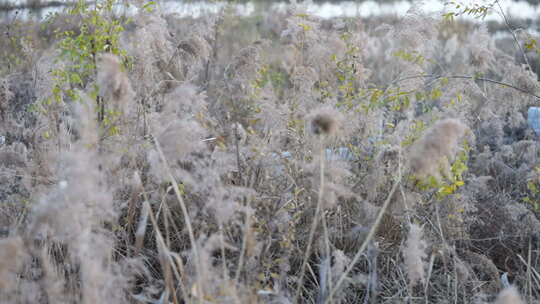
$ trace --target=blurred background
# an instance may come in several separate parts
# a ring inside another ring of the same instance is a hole
[[[381,0],[375,1],[371,0],[363,1],[310,1],[309,9],[313,15],[324,18],[345,17],[360,17],[402,15],[411,8],[413,1],[403,0]],[[239,1],[191,0],[187,1],[177,0],[168,0],[164,1],[156,1],[159,5],[164,7],[169,12],[173,11],[181,15],[195,17],[208,13],[215,13],[228,3],[233,5],[239,15],[248,16],[257,15],[271,11],[283,11],[290,1],[274,0],[249,0]],[[22,18],[41,19],[52,13],[59,12],[67,5],[74,1],[42,0],[0,0],[0,18]],[[509,17],[520,25],[538,29],[538,18],[540,14],[538,5],[540,1],[536,0],[523,1],[503,0],[500,4]],[[422,6],[426,12],[439,12],[444,9],[444,4],[450,1],[436,0],[417,1],[422,2]],[[486,0],[475,1],[466,0],[456,2],[484,4],[491,2]],[[487,20],[496,20],[499,16],[488,16]]]

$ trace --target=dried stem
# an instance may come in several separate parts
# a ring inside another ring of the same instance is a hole
[[[494,2],[498,5],[501,16],[502,16],[506,26],[508,30],[511,34],[513,38],[515,43],[519,49],[523,57],[525,62],[529,69],[530,70],[532,70],[531,66],[524,50],[518,40],[514,30],[511,27],[502,7],[499,2],[499,0],[497,0]]]
[[[324,145],[323,146],[324,139],[324,135],[319,136],[320,140],[320,183],[319,187],[318,198],[315,215],[310,232],[308,240],[307,246],[301,268],[300,275],[298,279],[296,292],[292,303],[297,303],[301,293],[301,289],[303,284],[304,275],[308,261],[311,251],[311,247],[313,240],[318,224],[322,203],[324,191],[325,160]]]
[[[481,77],[470,76],[464,75],[439,75],[428,74],[424,75],[416,75],[408,76],[401,78],[392,81],[391,85],[407,80],[421,78],[428,78],[439,79],[443,78],[452,79],[458,79],[477,80],[492,83],[511,88],[518,91],[540,99],[540,95],[535,94],[526,89],[520,88],[510,84],[495,80]]]
[[[157,150],[161,160],[165,166],[168,176],[175,194],[180,206],[188,232],[196,262],[197,276],[197,283],[199,303],[202,301],[203,293],[201,273],[200,256],[198,252],[197,246],[190,218],[187,209],[186,205],[178,188],[178,184],[172,173],[164,154],[156,137],[152,136],[154,140],[155,144]]]
[[[367,247],[369,243],[374,236],[376,231],[391,200],[401,181],[402,176],[400,172],[389,194],[380,211],[366,238],[358,250],[356,254],[347,268],[338,280],[335,287],[330,291],[329,296],[324,303],[329,303],[330,300],[337,291],[348,275],[352,270],[355,265],[358,261],[363,252]]]
[[[236,287],[237,282],[238,282],[243,265],[246,251],[249,234],[249,230],[251,225],[251,214],[250,214],[246,211],[245,227],[244,231],[244,235],[242,243],[242,246],[238,263],[238,267],[235,276],[234,281]],[[249,206],[249,198],[247,201]]]

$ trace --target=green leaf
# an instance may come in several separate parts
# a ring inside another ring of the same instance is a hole
[[[435,100],[436,99],[440,98],[442,95],[442,93],[440,89],[438,88],[434,88],[431,92],[431,99]]]
[[[70,74],[70,82],[76,84],[78,84],[82,85],[83,83],[79,75],[75,73],[71,73],[73,74]]]
[[[537,187],[536,186],[534,182],[530,181],[528,181],[527,184],[527,188],[534,194],[535,194],[539,192]]]
[[[155,4],[156,6],[156,2],[154,1],[151,1],[147,2],[147,3],[143,5],[143,9],[147,11],[148,12],[152,12],[154,9]]]

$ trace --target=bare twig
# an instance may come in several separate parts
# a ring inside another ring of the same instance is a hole
[[[237,167],[238,171],[239,184],[242,186],[243,186],[243,178],[241,162],[239,147],[239,140],[238,125],[239,123],[238,122],[234,124],[234,134],[236,154]]]
[[[535,94],[526,89],[520,88],[510,84],[495,80],[481,77],[470,76],[466,75],[437,75],[428,74],[424,75],[416,75],[408,76],[401,78],[392,81],[391,85],[393,85],[406,80],[421,78],[427,78],[440,79],[444,78],[451,79],[458,79],[477,80],[492,83],[511,88],[518,91],[535,97],[540,99],[540,95]]]
[[[540,288],[540,274],[532,267],[528,263],[521,255],[517,254],[517,256],[524,265],[531,271],[533,275],[531,275],[532,278],[536,284],[536,288]]]
[[[512,29],[506,16],[499,2],[499,0],[497,0],[494,2],[498,5],[501,16],[502,16],[508,30],[511,34],[524,59],[526,64],[531,71],[533,70],[532,69],[528,59],[524,50],[518,40],[514,30]]]

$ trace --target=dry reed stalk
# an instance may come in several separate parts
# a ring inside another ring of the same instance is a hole
[[[152,135],[154,139],[156,148],[160,157],[160,158],[163,163],[177,199],[183,214],[184,220],[185,221],[196,262],[197,278],[197,284],[199,303],[202,303],[203,293],[204,290],[202,282],[201,275],[200,255],[199,255],[192,226],[188,211],[186,205],[178,188],[178,184],[172,173],[164,154],[156,137]]]
[[[180,287],[183,295],[186,296],[187,294],[187,290],[182,280],[185,274],[181,269],[182,276],[178,271],[175,266],[174,259],[172,259],[172,253],[169,249],[159,229],[156,219],[147,200],[143,201],[143,207],[147,210],[156,234],[156,245],[158,249],[160,263],[162,267],[164,273],[164,277],[165,283],[166,288],[173,297],[174,304],[179,304],[178,300],[174,291],[174,286],[175,286],[170,273],[172,271],[179,282]]]
[[[143,204],[143,206],[141,212],[137,229],[135,233],[135,250],[136,248],[135,254],[138,254],[142,248],[146,231],[149,213],[150,212],[149,208],[149,204]]]
[[[337,282],[335,287],[332,289],[324,303],[329,303],[336,292],[343,283],[350,272],[358,261],[361,256],[363,252],[367,247],[369,243],[374,236],[377,229],[390,203],[392,198],[400,183],[401,183],[402,175],[400,172],[388,196],[380,210],[376,219],[364,241],[347,268],[340,277]]]
[[[311,247],[313,240],[318,224],[318,222],[322,205],[324,190],[325,163],[325,149],[323,143],[324,137],[320,135],[320,180],[317,203],[314,220],[311,227],[306,250],[303,260],[297,285],[297,287],[293,301],[293,303],[297,303],[300,296],[305,270],[308,263],[309,256],[311,252]],[[314,131],[315,134],[320,134],[318,133]]]
[[[238,267],[235,275],[234,282],[234,287],[237,284],[242,270],[243,265],[249,237],[251,226],[251,214],[248,213],[250,212],[246,212],[246,219],[244,232],[244,236],[242,242],[242,246],[238,263]],[[248,207],[249,205],[249,198],[248,200]]]

